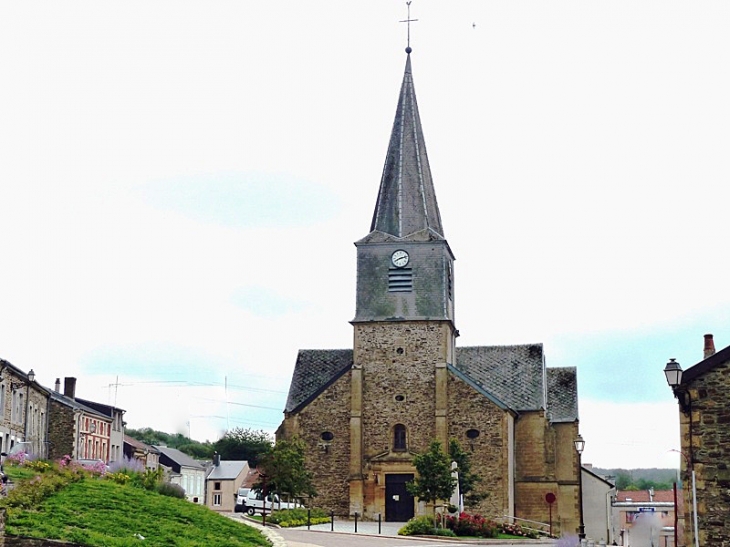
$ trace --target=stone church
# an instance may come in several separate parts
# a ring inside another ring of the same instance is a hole
[[[546,368],[543,345],[456,347],[454,256],[445,235],[432,179],[416,99],[408,47],[404,76],[369,234],[356,242],[357,280],[353,349],[301,350],[298,354],[282,422],[276,438],[300,437],[307,445],[307,466],[313,474],[318,495],[314,504],[339,514],[375,518],[380,514],[388,521],[404,521],[427,509],[409,494],[404,485],[414,477],[413,455],[424,452],[434,439],[446,445],[454,438],[471,456],[472,470],[482,478],[477,490],[487,496],[470,510],[494,518],[507,515],[546,523],[552,515],[553,530],[574,533],[579,526],[579,462],[573,443],[578,433],[576,368]],[[550,492],[556,497],[551,506],[545,499]]]

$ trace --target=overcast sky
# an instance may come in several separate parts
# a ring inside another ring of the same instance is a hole
[[[229,426],[273,430],[279,424],[298,348],[351,348],[355,298],[355,247],[351,244],[368,233],[406,58],[406,3],[397,0],[243,2],[0,2],[0,355],[51,388],[57,377],[78,376],[78,395],[126,408],[127,425],[188,433],[199,440],[214,440]],[[730,344],[730,304],[725,261],[730,135],[730,4],[726,2],[445,1],[415,0],[411,7],[414,81],[445,232],[454,252],[459,346],[543,342],[548,366],[578,367],[581,431],[587,442],[583,460],[604,467],[666,467],[678,463],[678,412],[661,370],[671,356],[687,368],[702,359],[702,335],[714,332],[718,350]]]

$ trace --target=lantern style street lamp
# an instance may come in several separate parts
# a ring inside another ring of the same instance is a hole
[[[681,384],[682,376],[682,369],[679,363],[677,363],[675,358],[671,358],[665,367],[664,371],[668,385],[674,390]]]
[[[579,539],[581,542],[586,538],[585,530],[583,509],[582,476],[582,453],[585,446],[585,442],[580,433],[574,442],[576,451],[578,454],[578,462],[579,480],[578,484],[579,488],[579,514],[580,518],[579,533]]]
[[[679,363],[677,363],[675,358],[671,358],[669,362],[666,365],[664,371],[667,382],[671,388],[675,397],[678,401],[681,409],[685,414],[689,412],[691,405],[691,398],[688,390],[682,384],[683,371]]]

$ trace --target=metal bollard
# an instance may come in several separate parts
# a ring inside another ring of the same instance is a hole
[[[381,532],[381,526],[382,516],[379,512],[378,517],[378,533],[380,536]]]
[[[307,529],[310,530],[311,528],[311,508],[308,508],[307,513]]]
[[[356,511],[354,514],[355,519],[354,522],[354,532],[357,533],[358,518],[358,514]]]
[[[331,511],[331,531],[334,531],[334,511]]]

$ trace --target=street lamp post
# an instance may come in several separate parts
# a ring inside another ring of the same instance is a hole
[[[585,531],[583,508],[582,476],[582,453],[585,446],[585,442],[580,433],[574,442],[575,448],[578,454],[578,464],[579,510],[580,521],[579,528],[579,538],[581,545],[586,536]]]

